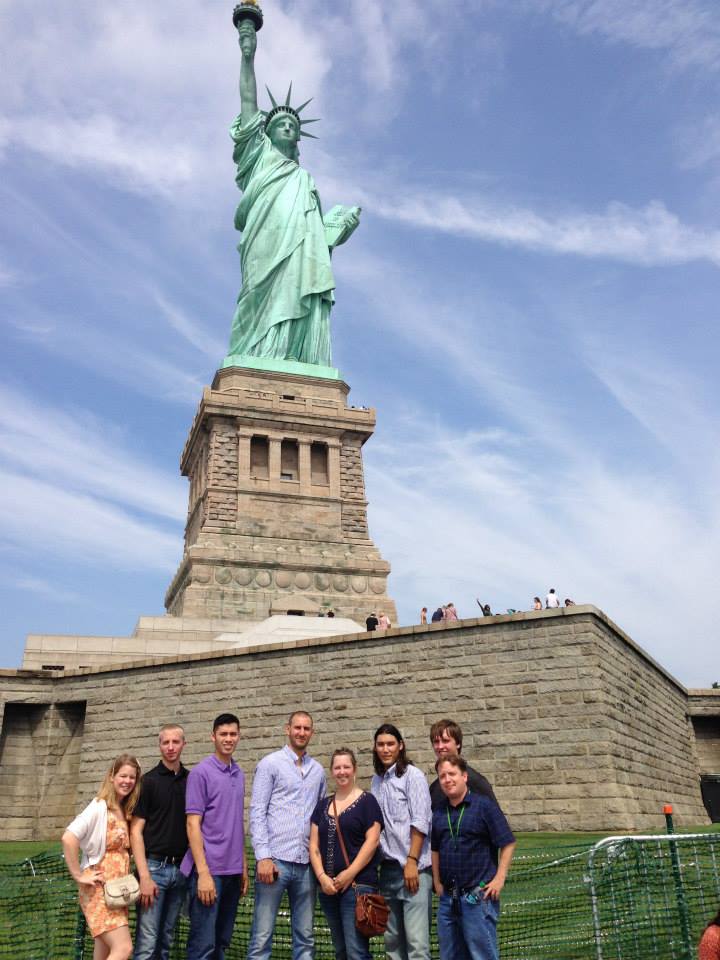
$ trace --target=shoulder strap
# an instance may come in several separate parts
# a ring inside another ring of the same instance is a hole
[[[343,837],[336,805],[335,795],[333,795],[332,802],[333,814],[335,819],[336,829],[341,848],[346,865],[348,868],[350,865],[350,861],[347,852]]]

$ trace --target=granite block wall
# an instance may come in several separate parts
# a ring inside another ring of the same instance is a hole
[[[429,724],[445,715],[460,721],[465,733],[464,755],[494,783],[500,801],[517,830],[643,830],[663,826],[662,803],[673,802],[679,825],[708,822],[700,795],[698,758],[686,691],[594,606],[395,629],[384,633],[299,641],[271,651],[258,648],[140,664],[40,678],[30,672],[0,671],[0,702],[36,704],[86,702],[82,757],[77,770],[77,805],[89,800],[112,756],[128,748],[146,764],[155,763],[156,731],[172,719],[184,723],[189,743],[184,757],[192,764],[210,750],[209,732],[214,715],[229,709],[241,718],[242,736],[237,758],[250,775],[259,757],[283,744],[283,724],[291,710],[302,706],[315,716],[316,733],[311,751],[326,764],[332,749],[345,744],[357,750],[362,783],[370,781],[372,734],[378,724],[388,719],[401,727],[412,759],[431,777],[434,758],[428,738]]]

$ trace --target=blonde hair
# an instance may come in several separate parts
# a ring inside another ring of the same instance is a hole
[[[161,738],[163,734],[169,731],[174,730],[179,730],[183,736],[183,740],[185,740],[185,734],[184,727],[179,723],[165,723],[160,729],[158,734],[158,738]]]
[[[139,763],[135,757],[128,753],[123,753],[114,760],[106,774],[95,799],[106,801],[108,807],[120,808],[127,818],[131,817],[140,795],[141,768]],[[134,768],[136,773],[136,783],[130,794],[122,800],[119,799],[113,782],[113,778],[123,766],[130,766]]]

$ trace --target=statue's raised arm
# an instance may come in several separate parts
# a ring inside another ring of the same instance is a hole
[[[223,365],[264,366],[267,360],[295,363],[313,365],[313,369],[297,371],[319,376],[338,376],[331,366],[329,315],[334,299],[334,283],[329,252],[349,238],[359,223],[360,208],[335,206],[323,220],[320,201],[312,176],[299,166],[299,137],[312,135],[303,130],[304,125],[316,121],[300,118],[309,101],[296,108],[290,104],[292,85],[284,102],[277,102],[268,89],[272,105],[266,114],[259,110],[254,61],[262,15],[257,4],[247,0],[236,7],[234,16],[241,54],[240,83],[241,112],[230,130],[235,144],[233,157],[237,168],[236,181],[243,194],[235,216],[235,226],[243,233],[239,249],[241,257],[242,285],[233,321],[229,353]]]
[[[241,116],[245,124],[258,112],[256,79],[254,65],[255,54],[257,46],[257,38],[255,25],[251,19],[247,18],[240,21],[238,28],[238,36],[241,53],[241,63],[239,87],[241,104]]]

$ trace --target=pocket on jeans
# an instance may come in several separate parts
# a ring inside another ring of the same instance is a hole
[[[499,917],[499,902],[488,897],[480,900],[479,903],[483,910],[486,920],[495,924],[497,924]]]

